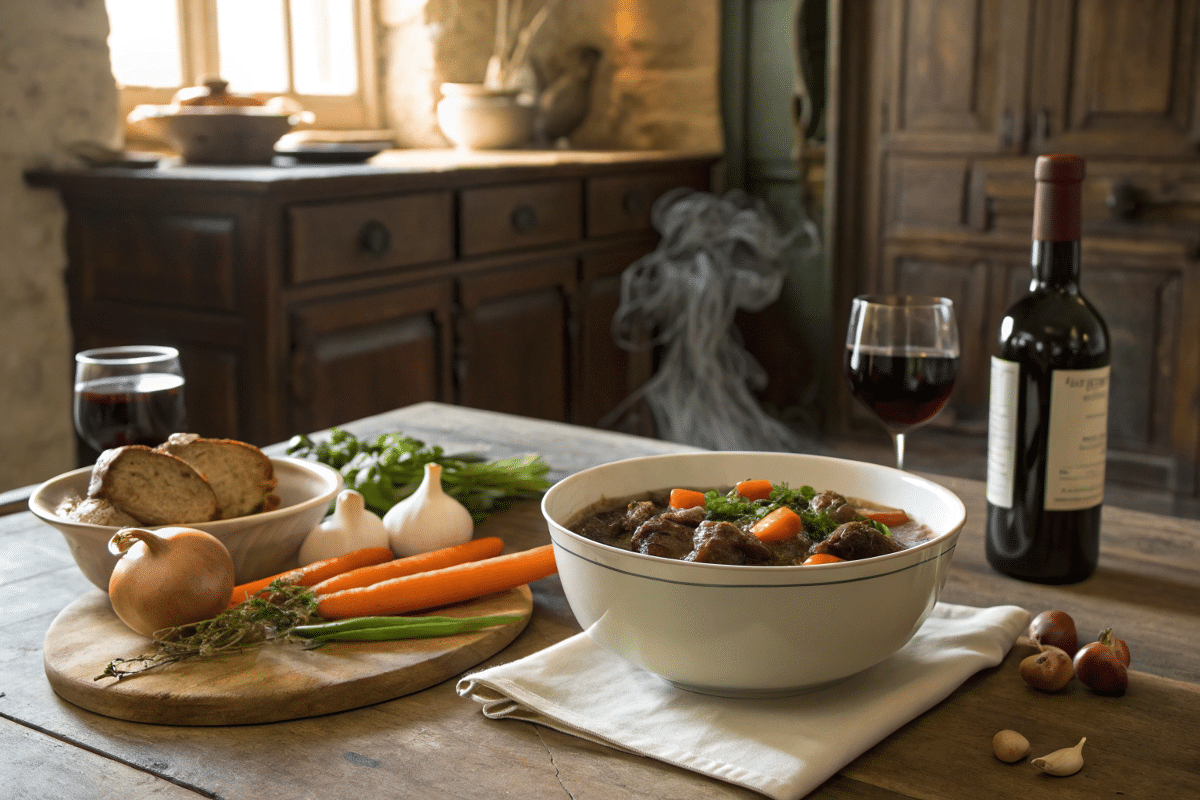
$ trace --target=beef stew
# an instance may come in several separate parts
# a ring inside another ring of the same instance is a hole
[[[704,504],[683,508],[672,506],[670,491],[656,491],[587,509],[567,527],[574,532],[599,543],[656,557],[704,563],[757,566],[803,565],[811,556],[820,555],[819,562],[859,560],[903,550],[932,536],[932,530],[897,509],[887,509],[831,491],[817,492],[807,485],[795,491],[782,484],[773,485],[769,497],[752,500],[739,494],[737,487],[703,491]],[[802,522],[797,532],[781,537],[764,534],[761,522],[778,509],[790,509]],[[904,521],[891,526],[873,518]],[[694,492],[676,492],[674,496],[699,496]]]

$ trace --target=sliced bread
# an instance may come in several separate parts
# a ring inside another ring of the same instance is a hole
[[[69,513],[60,514],[74,521],[98,525],[124,528],[129,527],[136,527],[145,524],[118,508],[109,500],[98,498],[86,498],[81,500],[70,509]]]
[[[185,461],[173,455],[141,445],[129,445],[104,451],[98,459],[92,473],[88,491],[88,498],[105,500],[146,526],[193,523],[218,519],[220,510],[215,492],[203,475]]]
[[[184,460],[205,477],[214,490],[223,520],[275,509],[280,505],[280,499],[274,492],[277,481],[271,461],[260,449],[247,443],[229,439],[211,439],[188,433],[175,433],[156,449]]]

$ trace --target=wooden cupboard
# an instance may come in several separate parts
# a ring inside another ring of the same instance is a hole
[[[1109,474],[1119,480],[1186,494],[1200,494],[1200,318],[1191,311],[1200,300],[1200,5],[1194,0],[881,0],[867,4],[839,2],[833,152],[835,181],[831,243],[835,326],[845,325],[851,296],[867,290],[949,295],[959,307],[963,349],[961,380],[938,424],[969,436],[985,436],[989,361],[1004,310],[1028,287],[1034,158],[1041,153],[1068,152],[1086,156],[1083,290],[1105,318],[1112,338],[1113,371],[1109,439]],[[841,413],[841,427],[855,424],[854,412]],[[855,408],[845,396],[834,407]]]
[[[465,154],[401,152],[384,165],[329,166],[104,168],[30,173],[30,183],[59,189],[67,208],[70,314],[77,349],[124,343],[164,343],[181,348],[190,430],[266,444],[427,399],[594,426],[650,374],[647,356],[622,352],[607,335],[622,270],[657,244],[649,212],[658,195],[675,186],[709,189],[713,155],[663,153]]]

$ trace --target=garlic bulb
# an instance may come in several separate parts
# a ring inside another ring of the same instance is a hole
[[[383,517],[383,523],[388,533],[390,548],[400,558],[465,543],[473,538],[474,524],[470,512],[458,501],[444,492],[441,483],[442,465],[435,463],[426,463],[423,480],[414,493],[391,508]]]
[[[355,490],[346,489],[338,494],[333,514],[328,517],[306,537],[299,551],[299,565],[303,566],[319,561],[340,556],[366,547],[389,547],[388,534],[381,519],[374,513],[366,509],[363,495]]]

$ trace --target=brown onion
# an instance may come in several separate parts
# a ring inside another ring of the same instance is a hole
[[[1039,653],[1026,658],[1019,664],[1019,673],[1028,684],[1040,690],[1048,692],[1058,692],[1070,681],[1075,673],[1071,656],[1059,648],[1043,644]]]
[[[114,568],[109,581],[109,598],[118,617],[133,631],[149,637],[157,631],[211,618],[227,608],[234,585],[234,566],[229,552],[221,542],[203,531],[182,527],[169,527],[152,531],[135,528],[122,529],[109,542],[109,551],[121,556]]]
[[[1078,640],[1075,622],[1066,612],[1056,610],[1041,612],[1032,620],[1028,632],[1029,638],[1039,644],[1057,647],[1072,657],[1078,650]]]
[[[1096,693],[1110,695],[1121,695],[1125,693],[1128,683],[1128,674],[1127,669],[1120,656],[1104,643],[1094,642],[1081,648],[1076,655],[1073,662],[1076,675],[1083,684]]]

